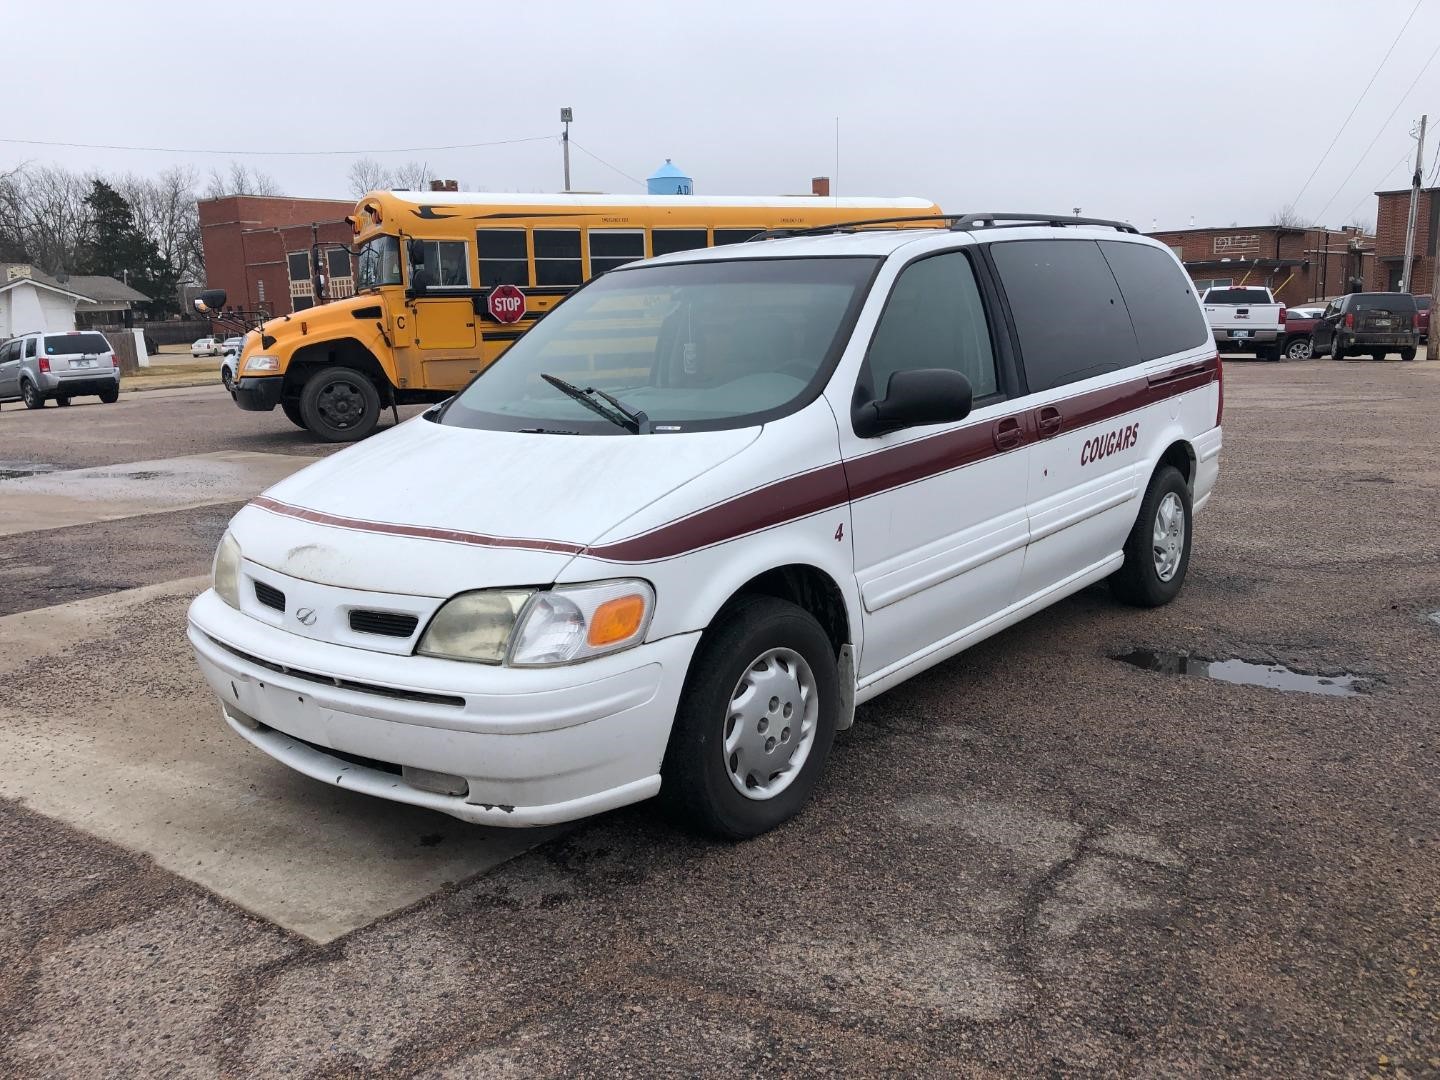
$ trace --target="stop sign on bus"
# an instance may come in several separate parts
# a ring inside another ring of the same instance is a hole
[[[526,310],[526,297],[515,285],[504,284],[495,287],[490,291],[487,302],[488,313],[497,321],[503,324],[512,324],[524,317]]]

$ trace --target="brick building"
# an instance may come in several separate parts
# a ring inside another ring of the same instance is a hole
[[[1291,306],[1342,294],[1357,280],[1367,280],[1375,261],[1375,238],[1354,227],[1341,230],[1263,226],[1170,230],[1147,234],[1173,248],[1199,289],[1217,285],[1262,285],[1270,287],[1281,302]]]
[[[226,290],[228,307],[279,315],[308,308],[315,303],[315,272],[322,268],[328,276],[327,287],[330,300],[354,293],[351,258],[345,248],[352,242],[352,229],[344,218],[354,210],[353,201],[252,196],[229,196],[198,201],[198,210],[208,286]],[[312,251],[318,243],[323,268],[312,265]]]
[[[1392,291],[1398,289],[1403,267],[1406,228],[1408,221],[1410,189],[1378,192],[1377,233],[1375,247],[1376,254],[1365,280],[1365,288],[1370,291]],[[1440,238],[1440,188],[1431,187],[1420,190],[1410,293],[1427,294],[1434,292],[1437,242]]]

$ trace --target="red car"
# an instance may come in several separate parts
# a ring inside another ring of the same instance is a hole
[[[1286,318],[1280,346],[1280,354],[1285,360],[1308,360],[1313,356],[1312,348],[1311,333],[1324,309],[1324,305],[1316,305],[1305,305],[1286,309]]]

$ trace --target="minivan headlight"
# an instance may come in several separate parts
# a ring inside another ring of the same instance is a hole
[[[654,607],[654,591],[647,582],[630,578],[543,590],[486,590],[462,594],[443,604],[418,645],[417,653],[444,658],[516,666],[546,666],[575,662],[630,647],[643,641]]]
[[[239,587],[241,552],[238,543],[228,530],[223,536],[217,548],[212,567],[212,581],[215,592],[228,604],[238,610],[240,606],[239,595]]]

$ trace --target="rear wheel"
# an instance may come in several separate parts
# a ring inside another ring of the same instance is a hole
[[[115,386],[106,389],[100,392],[99,397],[102,403],[110,404],[118,401],[119,393],[119,387]]]
[[[305,384],[300,396],[300,410],[306,428],[325,441],[336,442],[356,441],[370,434],[378,423],[381,397],[369,378],[354,369],[338,366],[319,370]]]
[[[21,381],[21,395],[24,405],[29,409],[39,409],[45,406],[45,399],[29,379]]]
[[[1407,347],[1400,350],[1399,353],[1401,360],[1406,362],[1413,361],[1418,353],[1415,347]]]
[[[1285,356],[1289,359],[1295,361],[1309,360],[1313,352],[1311,343],[1308,338],[1294,338],[1287,345],[1285,349]]]
[[[1109,579],[1113,594],[1126,603],[1143,607],[1157,607],[1169,603],[1180,592],[1188,567],[1192,538],[1192,508],[1189,488],[1181,474],[1173,466],[1162,465],[1155,473],[1147,490],[1137,519],[1125,544],[1123,566]]]
[[[1330,351],[1332,359],[1339,361],[1346,359],[1346,352],[1337,342],[1332,344]]]
[[[662,800],[687,824],[726,839],[744,839],[770,830],[797,814],[813,792],[833,742],[840,704],[838,664],[833,646],[814,616],[800,607],[770,596],[745,597],[708,630],[693,657],[662,765]]]
[[[282,400],[280,407],[285,416],[296,426],[302,429],[306,428],[306,423],[300,409],[298,400],[286,398]]]

